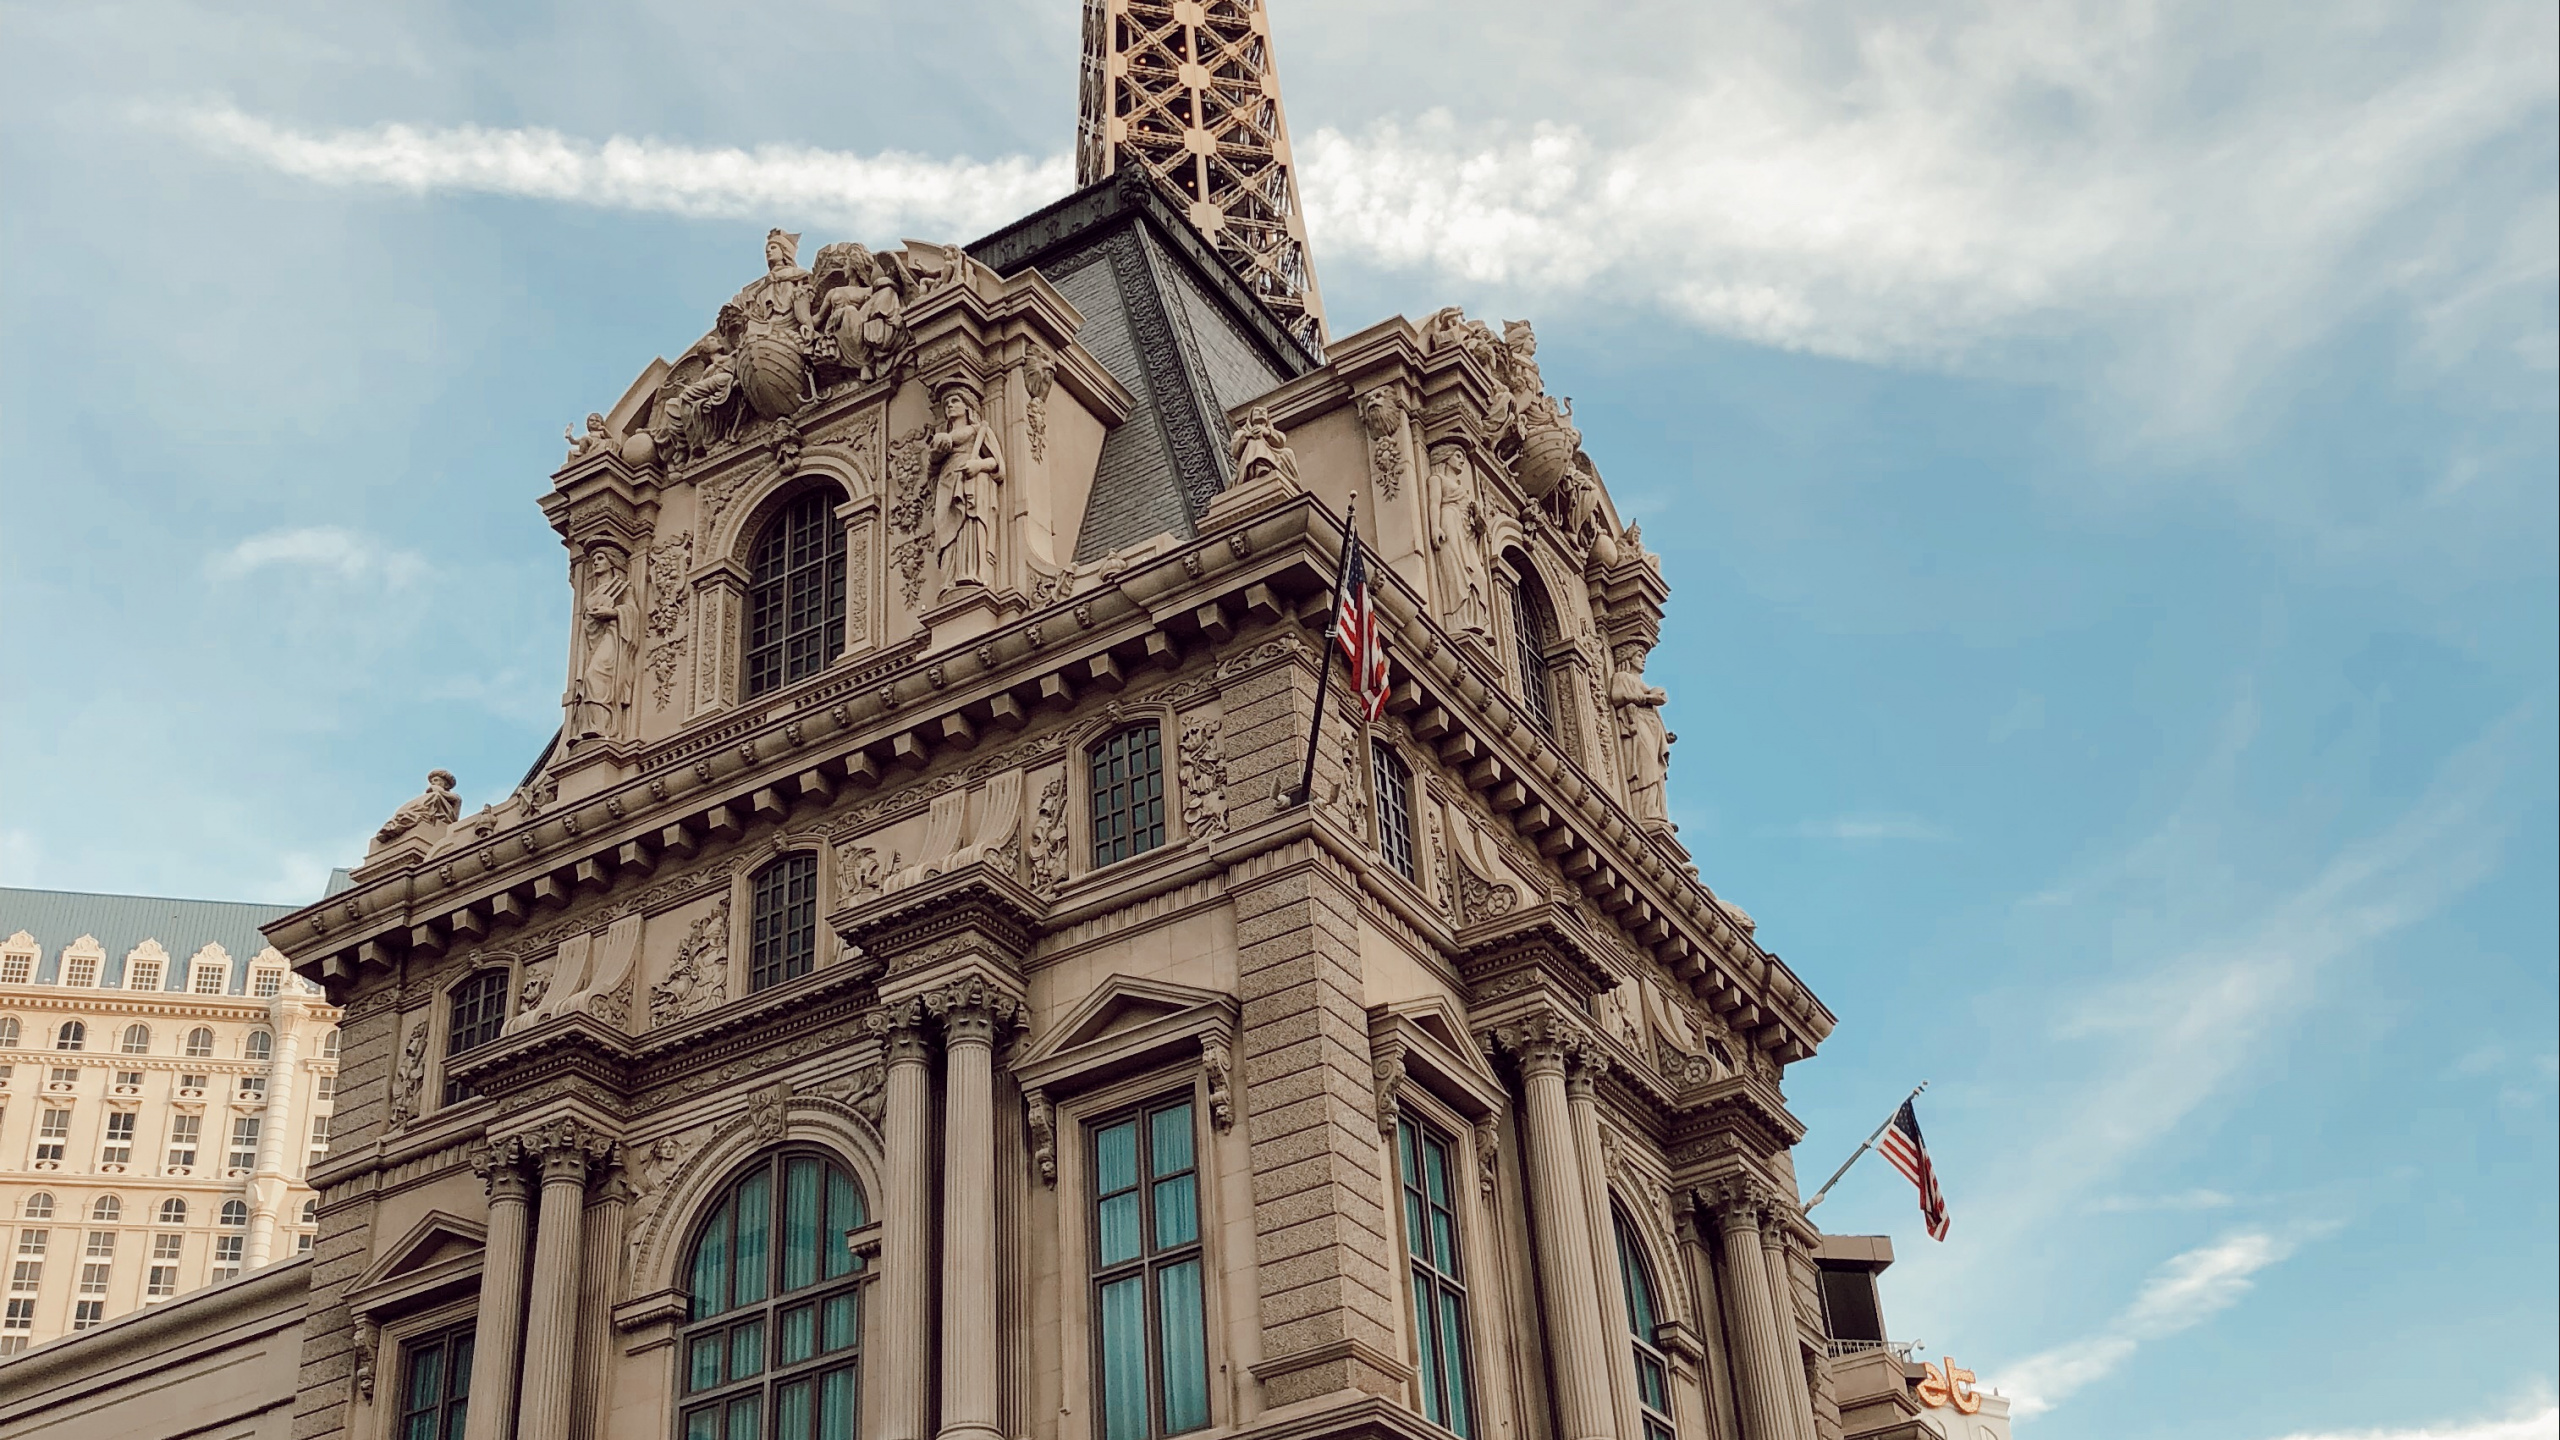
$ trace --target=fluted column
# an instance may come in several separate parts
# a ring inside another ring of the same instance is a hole
[[[882,1246],[876,1325],[870,1328],[870,1348],[877,1361],[872,1420],[885,1440],[928,1440],[930,1429],[929,1322],[931,1251],[931,1129],[929,1073],[930,1044],[918,1003],[909,1000],[874,1013],[872,1026],[883,1042],[886,1062],[882,1122],[885,1157],[881,1202]]]
[[[585,1247],[583,1217],[591,1135],[574,1125],[565,1124],[540,1138],[541,1194],[536,1230],[519,1410],[519,1440],[568,1440],[575,1387],[579,1299]]]
[[[1523,1088],[1528,1172],[1537,1244],[1536,1265],[1562,1440],[1603,1440],[1617,1434],[1608,1375],[1590,1222],[1566,1085],[1566,1067],[1571,1041],[1542,1026],[1496,1035],[1517,1057]]]
[[[1813,1428],[1810,1391],[1803,1366],[1797,1319],[1796,1296],[1789,1258],[1789,1221],[1774,1208],[1764,1218],[1761,1230],[1762,1253],[1770,1281],[1774,1339],[1780,1353],[1797,1440],[1816,1440]]]
[[[1735,1345],[1736,1390],[1744,1440],[1801,1440],[1790,1413],[1791,1397],[1783,1369],[1760,1227],[1760,1196],[1746,1190],[1721,1197],[1717,1215],[1723,1240],[1721,1274],[1728,1333]]]
[[[945,1066],[941,1428],[942,1440],[1002,1440],[998,1425],[997,1239],[995,1221],[993,1047],[999,1023],[1010,1017],[1012,1001],[978,982],[964,980],[928,999],[943,1019]]]
[[[288,1203],[286,1146],[304,1144],[307,1137],[291,1133],[299,1079],[300,1009],[290,998],[279,1001],[271,1011],[270,1030],[274,1042],[267,1070],[261,1137],[251,1178],[245,1189],[253,1209],[246,1243],[246,1269],[260,1268],[274,1260],[282,1208]]]
[[[613,1163],[597,1188],[596,1197],[583,1214],[584,1239],[573,1415],[573,1440],[604,1440],[607,1430],[604,1412],[611,1407],[605,1380],[610,1368],[608,1339],[612,1336],[611,1312],[622,1256],[630,1192],[619,1163]]]
[[[1608,1063],[1594,1051],[1577,1051],[1568,1067],[1566,1087],[1591,1241],[1592,1263],[1597,1280],[1599,1316],[1606,1342],[1607,1377],[1618,1436],[1641,1436],[1643,1429],[1630,1342],[1632,1331],[1620,1269],[1599,1117],[1597,1083]]]
[[[528,1183],[515,1162],[512,1146],[475,1157],[488,1192],[488,1218],[477,1312],[470,1404],[467,1408],[466,1440],[510,1440],[516,1408],[514,1403],[523,1336],[528,1218]]]

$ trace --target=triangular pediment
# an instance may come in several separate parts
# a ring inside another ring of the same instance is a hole
[[[1013,1067],[1028,1086],[1054,1081],[1098,1065],[1108,1068],[1113,1060],[1128,1061],[1170,1045],[1197,1044],[1202,1035],[1232,1036],[1238,1011],[1237,1001],[1227,993],[1116,974],[1108,978],[1052,1030],[1023,1052]]]
[[[402,1283],[462,1264],[477,1264],[484,1248],[486,1231],[481,1223],[436,1210],[426,1215],[384,1252],[350,1288],[355,1295],[382,1287],[400,1288]]]

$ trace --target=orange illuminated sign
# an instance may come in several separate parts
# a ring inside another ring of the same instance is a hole
[[[1952,1407],[1962,1414],[1974,1414],[1982,1408],[1982,1396],[1971,1387],[1977,1377],[1974,1372],[1960,1368],[1948,1357],[1943,1368],[1937,1363],[1923,1362],[1924,1376],[1916,1388],[1917,1397],[1930,1408]]]

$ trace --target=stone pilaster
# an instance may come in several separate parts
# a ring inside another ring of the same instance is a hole
[[[276,1242],[283,1209],[289,1203],[287,1145],[302,1145],[307,1137],[291,1133],[298,1087],[300,1032],[298,1008],[289,1000],[275,1006],[270,1030],[275,1039],[267,1072],[261,1138],[252,1177],[246,1188],[253,1209],[245,1249],[246,1268],[258,1269],[276,1259]]]
[[[1722,1242],[1721,1288],[1726,1308],[1726,1332],[1733,1342],[1737,1397],[1744,1440],[1800,1440],[1800,1430],[1791,1412],[1793,1397],[1784,1370],[1793,1360],[1781,1347],[1762,1234],[1761,1214],[1767,1198],[1759,1186],[1737,1181],[1704,1198],[1718,1221]]]
[[[474,1401],[467,1411],[466,1440],[510,1440],[514,1433],[515,1403],[523,1336],[530,1189],[510,1144],[474,1157],[488,1193],[488,1219],[475,1327],[475,1344],[471,1394]]]
[[[974,976],[925,995],[925,1005],[942,1022],[945,1060],[942,1340],[943,1366],[941,1437],[945,1440],[1002,1440],[998,1422],[998,1239],[994,1214],[996,1182],[993,1053],[997,1038],[1019,1024],[1020,1002],[1000,989]]]
[[[1598,1283],[1604,1273],[1595,1268],[1591,1222],[1566,1073],[1584,1045],[1579,1030],[1552,1014],[1536,1013],[1492,1032],[1491,1039],[1517,1065],[1523,1093],[1523,1126],[1536,1252],[1534,1258],[1561,1440],[1601,1440],[1618,1435],[1608,1363],[1614,1351],[1604,1330]]]
[[[1566,1088],[1590,1236],[1593,1268],[1598,1280],[1598,1312],[1603,1335],[1612,1410],[1619,1435],[1638,1436],[1643,1429],[1630,1345],[1632,1330],[1620,1268],[1600,1125],[1597,1083],[1609,1064],[1593,1046],[1576,1051],[1568,1066]]]
[[[912,999],[875,1010],[868,1023],[883,1040],[886,1063],[882,1128],[885,1156],[881,1217],[883,1225],[881,1267],[871,1349],[878,1362],[872,1386],[872,1423],[885,1440],[925,1440],[930,1433],[930,1270],[932,1265],[930,1040],[921,1003]]]
[[[621,1268],[630,1193],[618,1158],[609,1164],[583,1215],[584,1252],[581,1267],[572,1440],[606,1440],[602,1416],[610,1389],[612,1312]]]
[[[1257,1202],[1254,1215],[1262,1357],[1254,1367],[1266,1404],[1276,1407],[1332,1392],[1400,1393],[1409,1372],[1394,1325],[1384,1152],[1380,1146],[1352,882],[1318,843],[1303,837],[1228,872],[1238,934],[1246,1114]]]
[[[562,1120],[524,1139],[526,1151],[538,1158],[541,1188],[526,1326],[517,1440],[569,1440],[576,1379],[581,1281],[586,1245],[583,1221],[589,1167],[609,1153],[610,1143],[575,1120]]]
[[[1762,1254],[1769,1273],[1773,1326],[1789,1392],[1790,1416],[1795,1421],[1796,1440],[1816,1440],[1813,1426],[1811,1394],[1803,1361],[1791,1252],[1797,1220],[1788,1201],[1773,1196],[1764,1212],[1761,1233]]]

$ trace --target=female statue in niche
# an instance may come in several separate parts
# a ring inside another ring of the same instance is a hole
[[[1471,466],[1463,447],[1445,443],[1431,450],[1430,484],[1433,513],[1430,537],[1438,602],[1443,616],[1455,630],[1483,635],[1491,633],[1486,556],[1488,526],[1476,496]]]
[[[614,547],[599,545],[590,550],[581,607],[581,660],[572,684],[572,737],[625,738],[637,673],[637,655],[641,610],[625,557]]]
[[[983,420],[975,390],[955,381],[942,392],[943,426],[928,439],[928,462],[933,472],[934,536],[941,596],[964,587],[984,587],[993,583],[996,569],[996,526],[999,516],[999,491],[1004,479],[1004,461],[995,430]]]
[[[1668,821],[1666,789],[1669,735],[1661,717],[1661,708],[1667,701],[1667,691],[1647,684],[1642,671],[1647,652],[1642,644],[1628,643],[1617,649],[1615,670],[1610,681],[1609,698],[1616,713],[1622,764],[1627,778],[1630,806],[1640,820]]]

